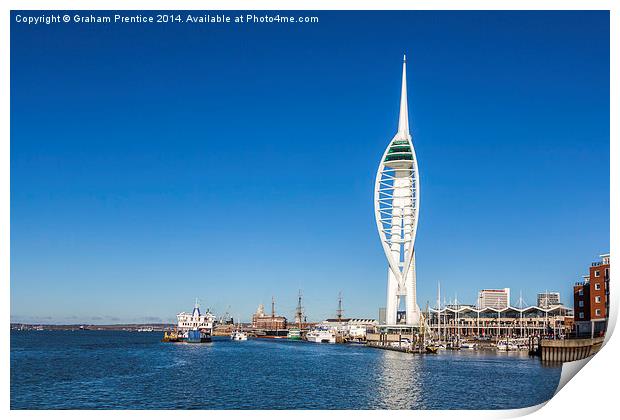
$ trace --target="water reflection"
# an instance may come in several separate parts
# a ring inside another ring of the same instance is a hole
[[[423,356],[419,355],[402,353],[393,351],[383,351],[379,359],[377,368],[379,389],[378,395],[380,408],[393,409],[424,409],[423,398],[423,385],[421,379],[421,365]]]
[[[537,404],[551,397],[559,379],[560,365],[542,367],[539,359],[529,357],[526,353],[465,350],[461,351],[441,351],[437,355],[409,354],[392,351],[378,351],[374,380],[376,384],[374,405],[378,408],[391,409],[475,409],[519,408]],[[515,386],[515,384],[527,384],[527,386]]]

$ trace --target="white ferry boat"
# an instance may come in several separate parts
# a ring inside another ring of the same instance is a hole
[[[336,336],[334,332],[326,330],[312,330],[306,334],[306,340],[310,342],[321,343],[336,343]]]
[[[177,314],[176,340],[170,340],[169,336],[167,341],[184,341],[189,343],[202,342],[210,342],[213,331],[215,316],[210,313],[208,309],[206,313],[201,313],[197,300],[191,313],[183,312]]]

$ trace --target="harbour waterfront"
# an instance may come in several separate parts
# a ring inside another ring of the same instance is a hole
[[[160,332],[86,331],[11,331],[11,409],[505,409],[526,407],[541,403],[551,398],[557,386],[561,370],[561,364],[546,365],[526,353],[464,350],[440,352],[436,355],[423,355],[386,351],[357,345],[319,344],[288,340],[251,339],[247,341],[234,341],[224,337],[214,337],[212,342],[203,344],[161,343]]]

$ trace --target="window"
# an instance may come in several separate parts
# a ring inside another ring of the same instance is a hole
[[[584,318],[584,313],[583,312],[579,312],[579,318],[582,319]]]
[[[579,306],[580,308],[584,307],[584,302],[583,301],[579,301]]]
[[[595,303],[600,303],[601,301],[601,296],[596,296],[595,299]]]
[[[600,283],[595,283],[595,290],[601,290],[601,286]]]
[[[602,315],[601,314],[601,310],[600,309],[596,309],[595,311],[595,315],[598,316]]]
[[[594,273],[594,277],[600,277],[600,271],[598,270],[597,269]]]
[[[583,296],[584,294],[584,293],[583,289],[580,289],[578,294],[580,295],[578,296]]]

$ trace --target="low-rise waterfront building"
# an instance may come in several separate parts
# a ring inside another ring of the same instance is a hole
[[[429,327],[435,336],[448,337],[456,335],[478,337],[515,337],[546,336],[560,337],[569,333],[572,326],[572,310],[562,305],[557,305],[547,308],[542,308],[535,306],[523,308],[517,308],[510,306],[500,309],[488,307],[482,309],[478,308],[466,307],[456,308],[447,306],[440,309],[435,308],[430,310]]]

